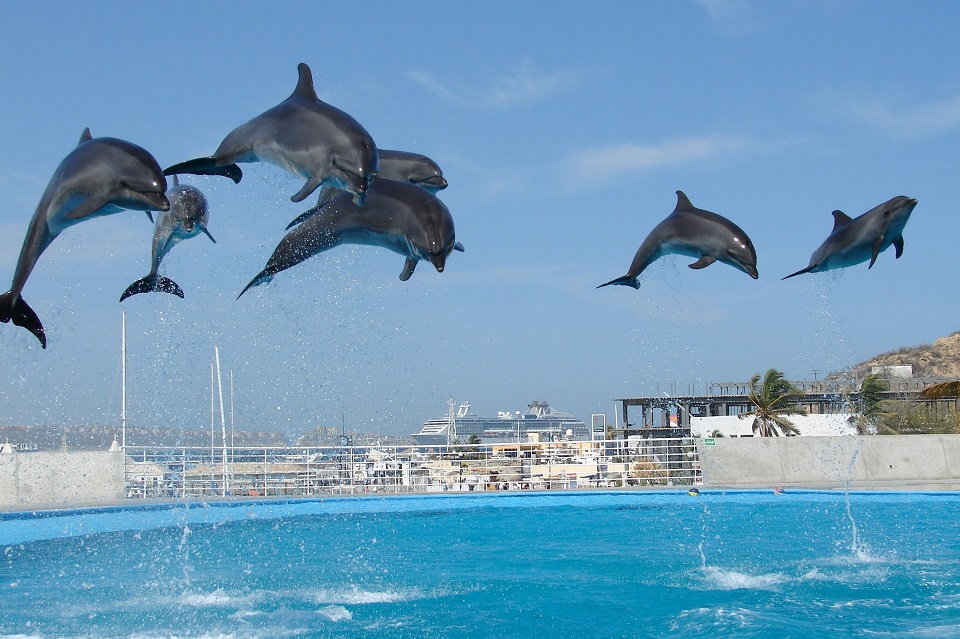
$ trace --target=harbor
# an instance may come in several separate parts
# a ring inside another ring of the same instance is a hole
[[[506,490],[548,490],[586,488],[616,488],[693,485],[700,482],[695,442],[688,438],[657,440],[568,441],[478,445],[440,445],[427,448],[364,446],[297,448],[226,448],[213,451],[195,448],[127,448],[123,455],[124,498],[287,497],[350,494],[385,494]]]

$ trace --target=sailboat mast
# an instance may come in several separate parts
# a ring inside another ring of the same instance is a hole
[[[121,350],[121,449],[125,451],[126,445],[126,341],[125,318],[125,312],[122,312]]]
[[[215,358],[217,385],[219,400],[222,442],[222,450],[223,454],[222,461],[223,485],[223,496],[227,496],[228,490],[227,446],[224,406],[221,377],[219,355],[218,347],[215,345]]]

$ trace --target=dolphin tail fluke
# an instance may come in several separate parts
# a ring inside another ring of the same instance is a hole
[[[237,297],[237,300],[250,288],[266,283],[268,283],[272,280],[273,274],[266,269],[264,269],[245,287]]]
[[[782,278],[782,280],[788,279],[798,275],[812,272],[814,267],[810,266],[800,270],[796,272]]]
[[[199,175],[218,175],[230,178],[236,183],[240,182],[242,178],[242,171],[236,164],[220,165],[213,157],[206,157],[191,160],[174,165],[164,170],[164,175],[175,175],[185,173]]]
[[[11,305],[10,299],[13,293],[7,292],[0,296],[0,321],[6,323],[11,321],[16,325],[25,328],[33,334],[40,341],[42,348],[46,349],[46,341],[45,332],[41,322],[36,314],[33,310],[19,295]]]
[[[635,289],[639,289],[640,285],[635,276],[626,275],[597,286],[596,288],[600,288],[612,285],[622,285],[629,286]]]
[[[184,293],[177,283],[171,279],[157,275],[149,275],[136,281],[127,288],[120,297],[120,302],[133,295],[150,292],[166,292],[184,299]]]

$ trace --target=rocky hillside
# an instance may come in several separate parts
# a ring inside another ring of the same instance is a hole
[[[932,344],[910,347],[902,347],[896,350],[878,355],[868,361],[855,365],[852,370],[856,377],[862,377],[870,373],[871,367],[880,366],[913,365],[913,375],[923,377],[950,377],[960,379],[960,330],[946,337],[939,338]]]

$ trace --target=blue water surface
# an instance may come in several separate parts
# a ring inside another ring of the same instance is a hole
[[[0,637],[160,638],[375,637],[561,638],[566,637],[960,637],[960,496],[950,493],[728,492],[704,490],[698,498],[683,492],[582,492],[371,497],[196,504],[0,515]]]

